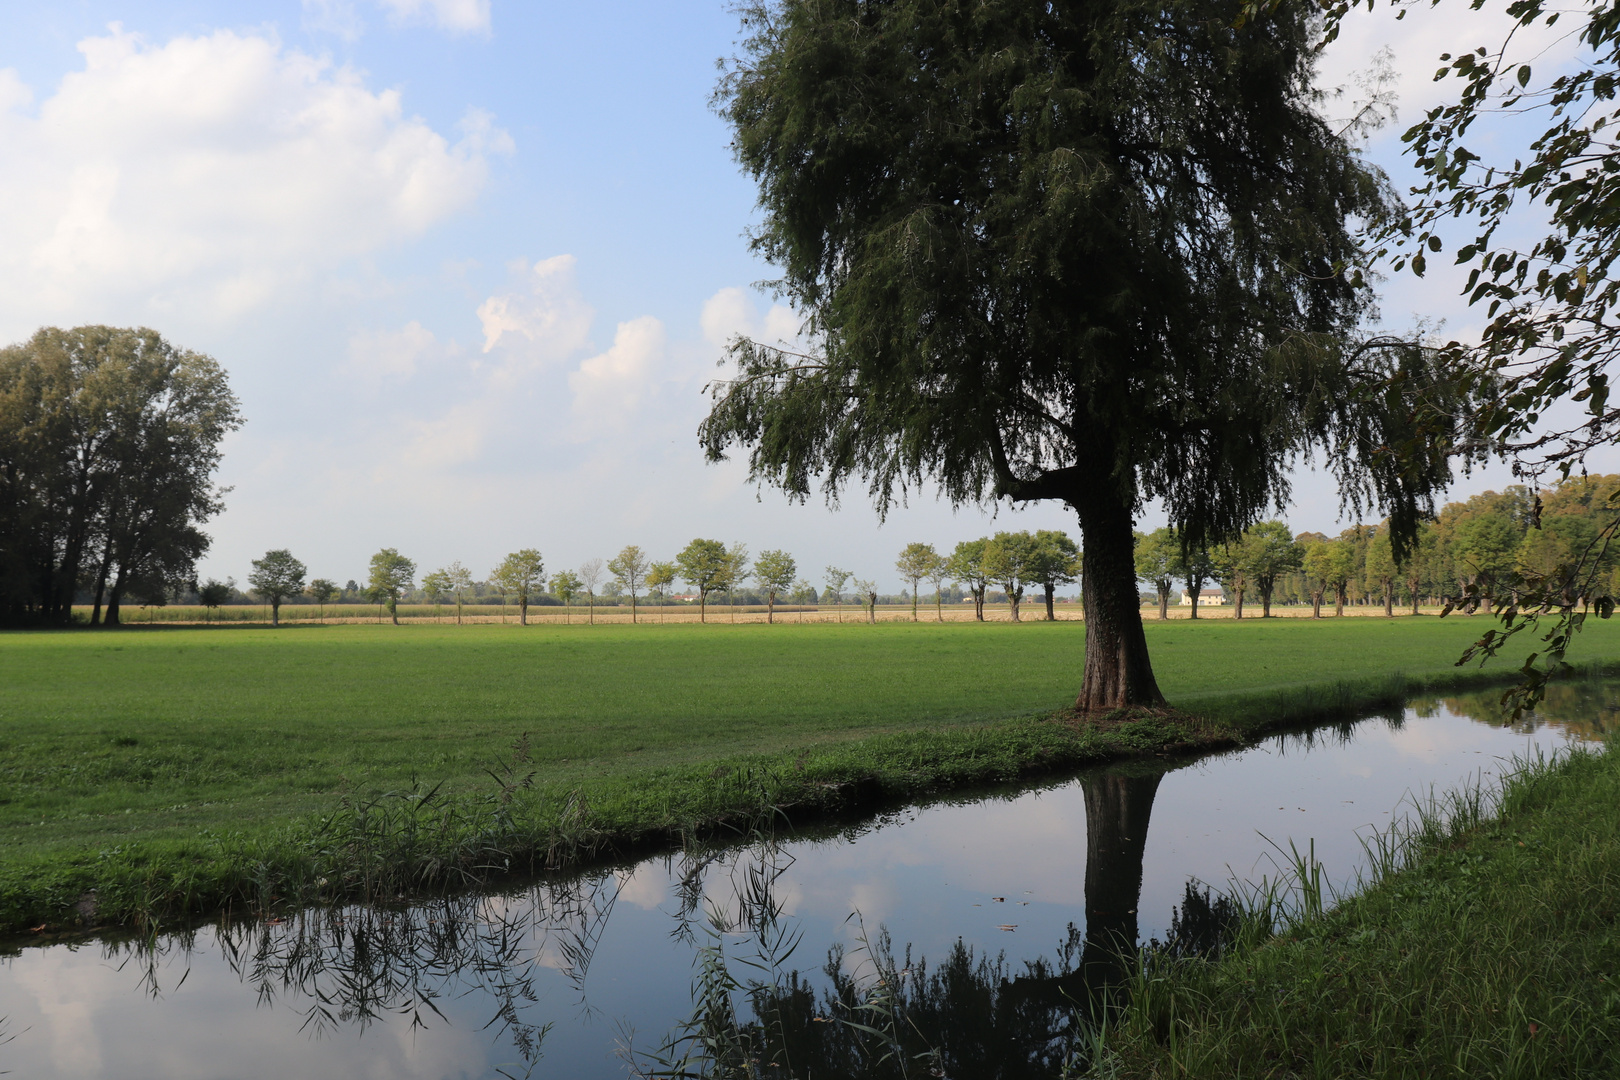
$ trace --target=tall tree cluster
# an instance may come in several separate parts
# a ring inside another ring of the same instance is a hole
[[[93,596],[92,621],[117,625],[124,600],[157,601],[193,577],[195,562],[210,546],[201,526],[222,508],[220,489],[213,483],[223,437],[241,424],[238,404],[217,361],[171,345],[153,330],[84,326],[72,329],[42,328],[29,341],[0,350],[0,621],[11,624],[69,622],[76,594],[87,589]]]

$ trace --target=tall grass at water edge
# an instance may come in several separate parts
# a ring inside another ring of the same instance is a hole
[[[1127,1002],[1099,1031],[1087,1075],[1097,1077],[1606,1077],[1620,1075],[1620,825],[1613,808],[1620,800],[1620,756],[1578,747],[1555,758],[1518,759],[1495,786],[1479,777],[1455,790],[1412,799],[1411,812],[1388,829],[1364,836],[1368,869],[1352,886],[1333,894],[1312,849],[1279,851],[1277,875],[1233,888],[1238,912],[1234,939],[1218,959],[1178,958],[1155,950],[1142,953],[1124,989]]]

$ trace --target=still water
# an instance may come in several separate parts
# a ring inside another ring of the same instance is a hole
[[[1276,875],[1276,849],[1310,845],[1336,883],[1352,882],[1364,862],[1359,835],[1388,825],[1412,796],[1477,778],[1491,785],[1513,759],[1600,737],[1620,721],[1620,685],[1586,683],[1556,687],[1538,716],[1510,727],[1495,716],[1496,692],[1414,702],[1402,712],[1271,738],[1257,746],[1155,771],[1138,766],[916,806],[849,827],[779,842],[659,857],[498,896],[463,898],[396,910],[320,910],[273,922],[212,926],[143,943],[117,938],[5,950],[0,969],[0,1071],[19,1078],[550,1077],[625,1077],[692,1015],[699,967],[722,954],[741,983],[769,976],[778,993],[753,1001],[795,1032],[797,1051],[834,1076],[859,1054],[828,995],[871,993],[877,971],[908,973],[913,1015],[956,1055],[949,1074],[1029,1076],[1054,1072],[1049,1042],[1070,1012],[1065,998],[1101,940],[1166,938],[1191,881],[1215,885]],[[745,1021],[750,999],[736,995]]]

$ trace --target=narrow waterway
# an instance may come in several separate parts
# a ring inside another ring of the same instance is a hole
[[[1474,780],[1493,785],[1514,757],[1551,753],[1573,740],[1598,739],[1620,716],[1620,684],[1581,683],[1555,687],[1540,715],[1510,727],[1495,716],[1496,692],[1414,702],[1403,711],[1271,738],[1252,748],[1158,770],[1136,765],[911,808],[834,832],[654,859],[498,896],[463,898],[397,910],[325,909],[270,923],[212,926],[143,943],[118,938],[8,950],[0,964],[0,1071],[12,1076],[175,1080],[306,1076],[623,1078],[635,1053],[644,1069],[681,1023],[699,1012],[694,989],[721,956],[740,983],[766,979],[776,991],[735,997],[744,1025],[755,1007],[781,1027],[814,1076],[849,1065],[862,1051],[828,995],[859,999],[883,970],[908,973],[911,1016],[954,1056],[952,1076],[990,1075],[975,1061],[994,1061],[1000,1077],[1052,1075],[1058,1035],[1087,966],[1108,942],[1162,939],[1186,927],[1188,885],[1274,877],[1279,850],[1310,847],[1337,885],[1353,881],[1364,863],[1361,835],[1387,826],[1418,795]]]

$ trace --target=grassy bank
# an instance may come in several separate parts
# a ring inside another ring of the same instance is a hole
[[[1092,1075],[1116,1077],[1262,1078],[1279,1077],[1611,1077],[1620,1074],[1620,790],[1620,755],[1585,752],[1555,767],[1531,767],[1508,781],[1496,808],[1477,792],[1456,799],[1403,836],[1385,839],[1373,885],[1322,915],[1309,894],[1275,937],[1266,931],[1270,918],[1250,919],[1244,941],[1218,961],[1151,962],[1132,982],[1133,1000],[1108,1035]]]
[[[353,627],[41,633],[0,636],[0,924],[10,929],[323,897],[396,894],[669,842],[777,807],[800,819],[966,784],[1008,779],[1136,754],[1189,752],[1237,743],[1265,729],[1503,676],[1513,662],[1480,673],[1451,666],[1479,621],[1420,619],[1150,625],[1160,682],[1173,702],[1199,717],[1150,717],[1085,729],[1047,719],[1069,699],[1079,672],[1081,628],[1071,624],[597,628]],[[1582,643],[1590,658],[1620,657],[1620,636],[1601,624]]]

